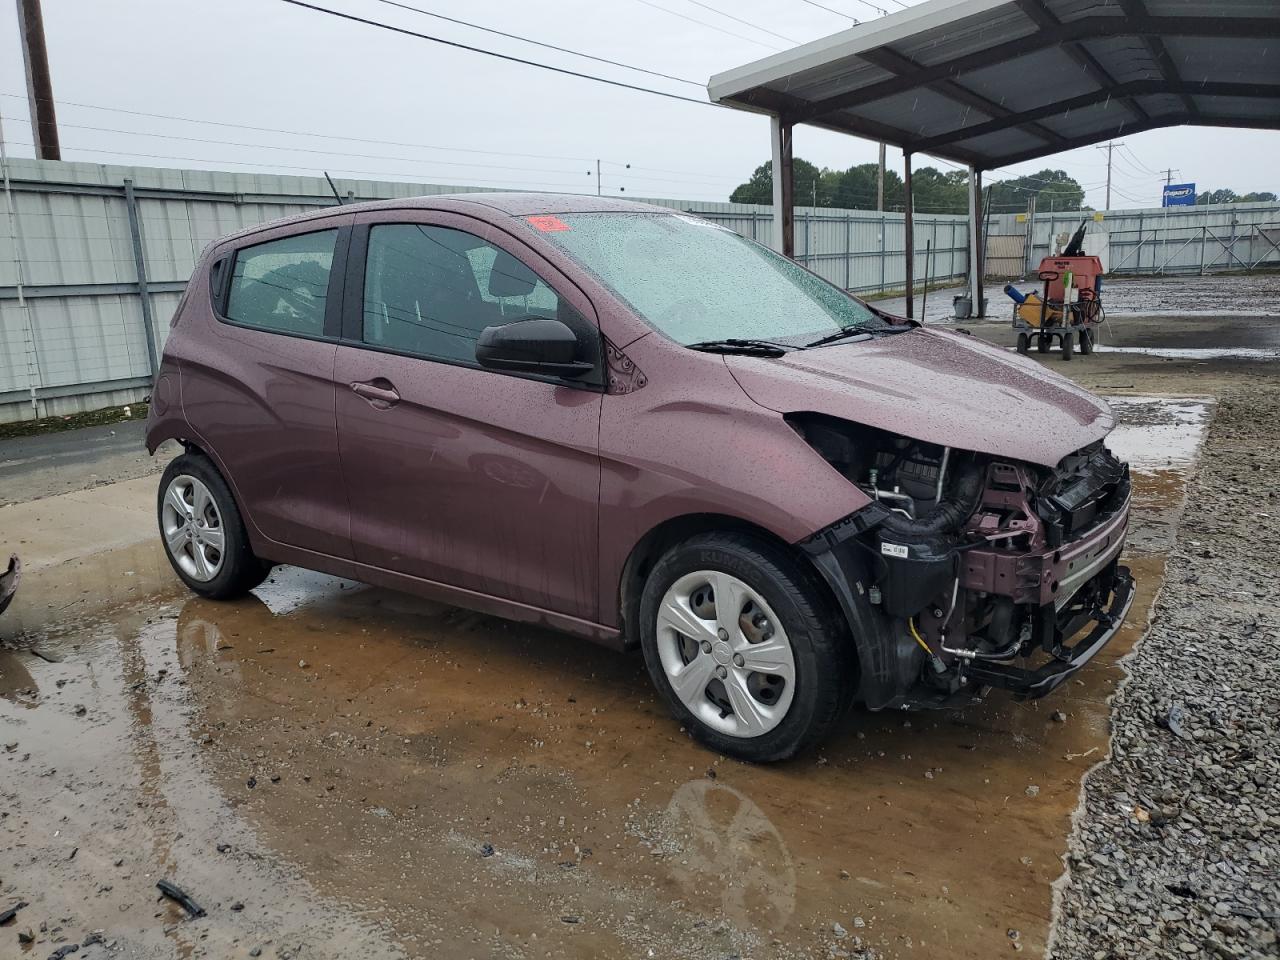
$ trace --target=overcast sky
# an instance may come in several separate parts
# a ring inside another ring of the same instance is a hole
[[[722,200],[770,154],[767,118],[624,90],[395,34],[270,0],[42,0],[65,159],[160,166],[340,176],[594,192],[596,157],[603,161],[603,189],[615,195]],[[496,51],[704,100],[709,75],[847,28],[852,21],[800,0],[407,0],[413,6],[693,81],[695,85],[628,71],[469,29],[371,0],[313,0],[318,4]],[[1113,170],[1113,207],[1158,206],[1163,167],[1175,167],[1174,181],[1247,191],[1280,189],[1276,133],[1183,127],[1125,136]],[[0,1],[0,95],[0,107],[11,154],[30,157],[32,148],[14,3]],[[876,160],[877,146],[868,141],[798,126],[795,155],[835,169]],[[1106,155],[1091,147],[999,171],[999,177],[1051,167],[1065,169],[1087,188],[1087,203],[1102,208]],[[824,5],[867,20],[881,15],[868,0],[822,0]],[[900,170],[901,154],[890,150],[890,163]],[[896,0],[876,0],[876,5],[901,9]],[[916,165],[950,166],[920,157]]]

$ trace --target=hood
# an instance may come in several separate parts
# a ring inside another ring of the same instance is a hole
[[[873,340],[794,351],[779,359],[727,355],[726,364],[744,391],[756,403],[781,413],[817,412],[926,442],[1054,467],[1065,456],[1109,434],[1115,420],[1105,402],[1060,375],[1048,371],[1032,360],[964,335],[923,328],[906,333],[882,336]]]

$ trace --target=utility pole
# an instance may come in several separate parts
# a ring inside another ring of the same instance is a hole
[[[1166,173],[1165,186],[1171,185],[1174,174],[1180,172],[1180,171],[1174,168],[1169,168],[1164,171]],[[1162,207],[1168,207],[1167,197],[1162,196]]]
[[[601,170],[602,160],[596,158],[594,175],[596,180],[598,196],[602,195],[602,189]],[[625,169],[630,169],[631,163],[619,164],[615,161],[609,161],[616,165],[620,165]],[[620,186],[618,192],[625,192],[625,186]],[[593,176],[592,171],[588,170],[586,176]]]
[[[883,212],[884,208],[884,188],[886,156],[886,145],[882,141],[879,145],[879,160],[877,180],[877,211]]]
[[[17,0],[17,14],[24,58],[31,123],[38,159],[61,160],[55,108],[46,47],[40,0]]]
[[[1105,147],[1107,159],[1106,196],[1105,207],[1108,212],[1111,208],[1111,191],[1112,169],[1112,152],[1115,147],[1124,145],[1124,142],[1108,142]],[[1103,146],[1098,146],[1097,149],[1102,150]]]

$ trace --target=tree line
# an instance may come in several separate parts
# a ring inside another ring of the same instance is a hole
[[[877,210],[877,163],[866,163],[840,170],[821,168],[799,157],[791,161],[795,205],[864,210]],[[1084,205],[1085,190],[1066,171],[1046,169],[1036,173],[991,183],[984,192],[988,209],[992,213],[1025,212],[1031,198],[1035,198],[1038,211],[1071,211],[1092,209]],[[965,214],[968,210],[968,174],[966,170],[942,171],[929,165],[912,171],[914,210],[920,214]],[[729,198],[732,203],[772,204],[772,163],[767,161],[755,169],[749,180],[735,188]],[[886,169],[884,184],[884,210],[902,212],[905,202],[904,181],[897,172]]]
[[[1277,200],[1277,194],[1270,191],[1252,192],[1241,195],[1228,188],[1202,191],[1198,193],[1196,200],[1197,205],[1232,203],[1267,202],[1273,202]]]

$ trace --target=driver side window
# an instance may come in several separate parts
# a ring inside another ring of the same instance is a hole
[[[422,224],[387,224],[372,226],[369,236],[362,311],[362,340],[367,344],[432,359],[476,366],[475,344],[483,328],[530,317],[566,318],[576,312],[525,264],[509,253],[467,232]]]

